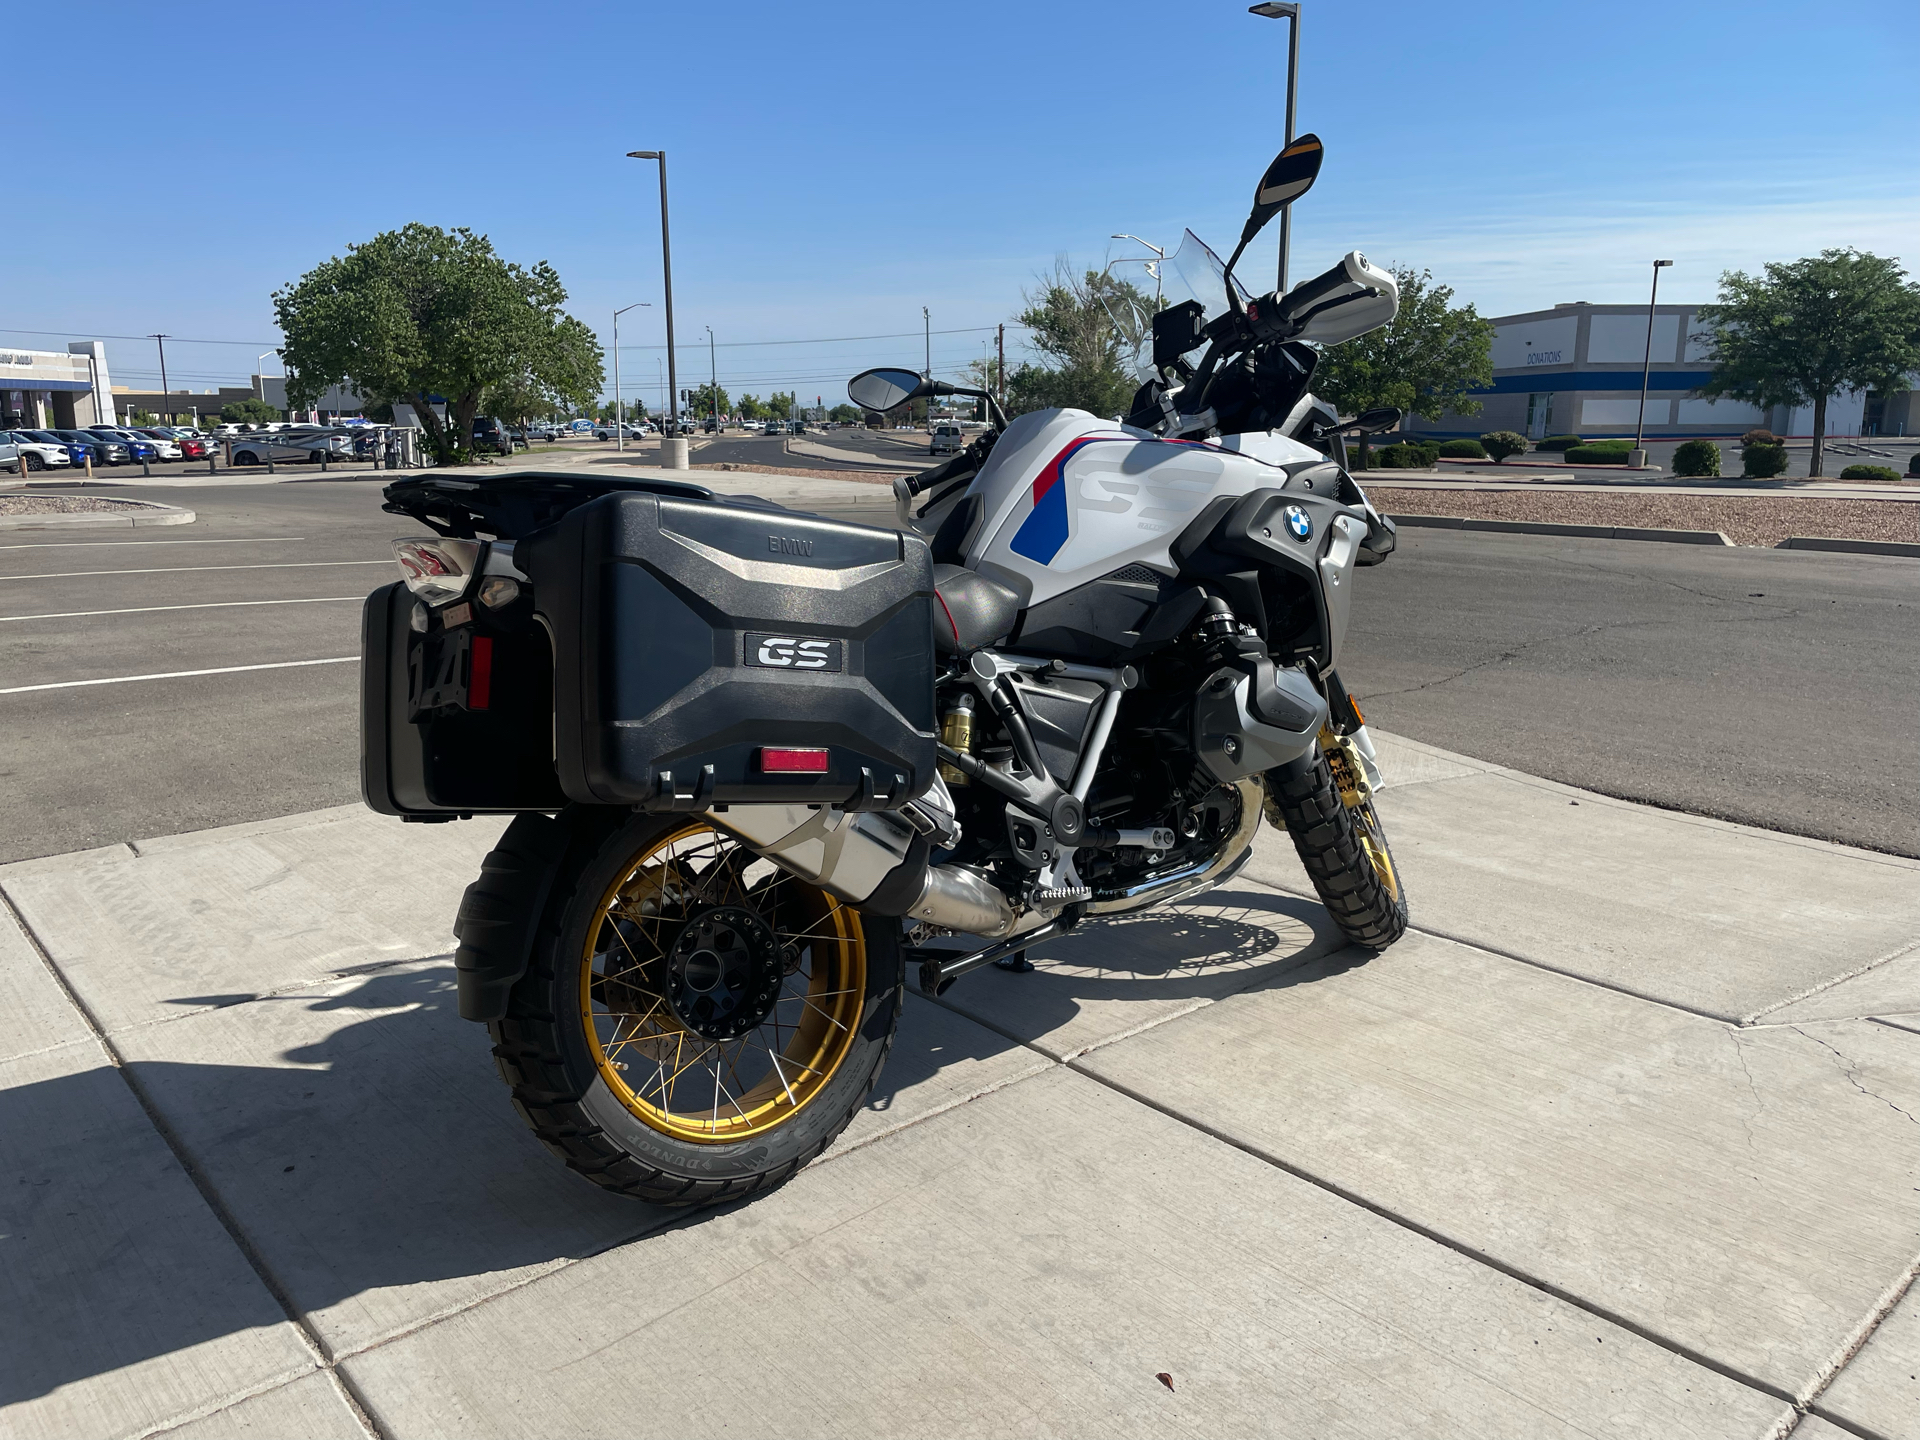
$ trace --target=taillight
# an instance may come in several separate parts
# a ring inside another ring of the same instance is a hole
[[[763,747],[760,751],[760,770],[768,774],[826,774],[829,769],[829,752],[826,748],[803,747]]]
[[[431,605],[457,598],[466,591],[477,569],[484,546],[482,541],[455,539],[397,539],[392,542],[394,555],[409,591]]]

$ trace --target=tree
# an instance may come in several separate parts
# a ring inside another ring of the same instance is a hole
[[[863,412],[857,407],[842,402],[829,410],[826,418],[830,421],[843,424],[859,424],[863,418]]]
[[[225,423],[265,424],[280,421],[283,417],[281,411],[259,399],[250,398],[228,403],[221,407],[220,418]]]
[[[1766,265],[1760,278],[1737,271],[1721,275],[1719,302],[1697,312],[1705,329],[1694,337],[1713,348],[1713,375],[1698,394],[1740,400],[1763,407],[1812,405],[1814,434],[1809,476],[1822,475],[1828,397],[1845,391],[1902,389],[1905,374],[1920,368],[1920,284],[1908,281],[1898,261],[1847,248],[1825,250],[1817,257]]]
[[[1478,316],[1472,304],[1452,308],[1453,288],[1432,283],[1431,271],[1395,266],[1392,270],[1399,288],[1399,309],[1390,324],[1326,350],[1313,375],[1313,390],[1347,415],[1390,405],[1435,421],[1444,414],[1475,415],[1483,408],[1469,393],[1492,384],[1492,323]],[[1361,436],[1360,468],[1366,468],[1369,436]]]
[[[795,405],[795,395],[791,392],[780,392],[776,391],[771,393],[766,404],[767,415],[772,418],[787,419],[792,417]]]
[[[758,420],[766,418],[768,412],[762,402],[755,396],[749,393],[741,396],[737,403],[739,416],[744,420]]]
[[[1022,363],[1009,377],[1007,409],[1011,415],[1055,406],[1078,408],[1103,417],[1126,413],[1138,384],[1124,367],[1132,351],[1113,314],[1130,315],[1150,300],[1129,283],[1090,269],[1077,277],[1066,260],[1060,260],[1051,274],[1041,277],[1040,289],[1025,294],[1026,305],[1017,322],[1029,329],[1028,345],[1052,364]]]
[[[488,239],[463,228],[447,231],[416,223],[379,235],[322,264],[274,294],[275,311],[286,340],[289,399],[296,409],[311,404],[329,385],[344,383],[368,398],[411,402],[442,465],[468,460],[471,426],[484,395],[500,386],[524,386],[554,400],[590,405],[603,384],[602,350],[587,326],[559,310],[567,294],[553,268],[543,260],[528,270],[499,258]],[[444,397],[450,410],[444,426],[433,409],[434,397]]]

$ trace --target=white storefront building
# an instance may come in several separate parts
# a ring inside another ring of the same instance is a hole
[[[97,423],[118,423],[104,345],[100,340],[69,343],[65,352],[0,349],[0,424],[8,429],[80,428]]]
[[[1640,415],[1643,366],[1648,360],[1647,306],[1580,304],[1494,318],[1493,384],[1474,394],[1484,409],[1474,417],[1447,413],[1435,422],[1414,418],[1409,428],[1434,435],[1473,436],[1495,430],[1512,430],[1536,439],[1558,434],[1576,434],[1591,438],[1634,435]],[[1807,437],[1812,433],[1812,407],[1762,409],[1734,401],[1702,399],[1696,392],[1710,378],[1711,366],[1693,305],[1660,305],[1653,316],[1651,362],[1647,367],[1644,433],[1648,438],[1733,437],[1759,426],[1785,436]],[[1911,388],[1886,396],[1849,391],[1828,399],[1825,429],[1830,436],[1870,434],[1912,435],[1920,428],[1920,403]]]

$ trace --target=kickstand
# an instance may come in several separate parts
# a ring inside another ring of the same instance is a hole
[[[1026,950],[1020,949],[992,962],[995,967],[1013,973],[1030,973],[1036,968],[1028,958]]]

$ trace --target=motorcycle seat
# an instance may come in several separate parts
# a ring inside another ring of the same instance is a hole
[[[936,651],[948,654],[965,653],[999,641],[1010,633],[1022,609],[1022,599],[1013,589],[959,565],[943,564],[934,566],[936,598],[934,636]]]

